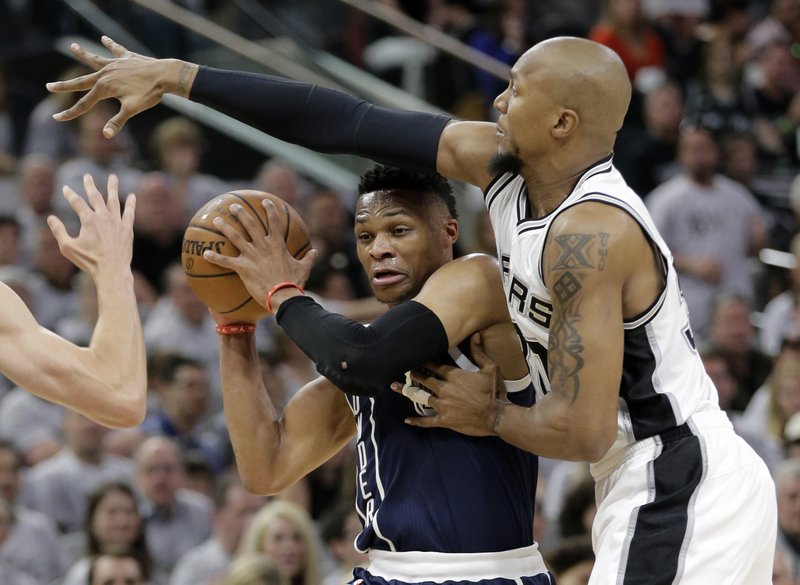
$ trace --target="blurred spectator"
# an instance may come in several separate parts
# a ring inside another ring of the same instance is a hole
[[[88,499],[84,530],[69,540],[74,553],[80,549],[81,556],[70,568],[61,585],[84,585],[88,581],[92,559],[108,550],[125,549],[138,560],[148,574],[152,563],[145,537],[144,523],[139,513],[134,492],[127,482],[114,482],[103,483],[89,495]]]
[[[613,49],[623,61],[631,81],[640,91],[650,82],[644,78],[655,70],[662,80],[664,76],[663,71],[666,57],[664,45],[661,38],[646,19],[642,9],[641,0],[604,0],[604,19],[589,32],[589,38]],[[643,76],[639,77],[639,72],[643,72]]]
[[[698,33],[704,19],[708,16],[710,9],[710,0],[642,0],[646,15],[650,19],[661,36],[666,50],[666,62],[665,66],[667,77],[674,80],[684,87],[689,79],[697,74],[698,67],[701,62],[700,55],[702,43]]]
[[[103,439],[109,430],[78,413],[67,409],[64,413],[62,424],[65,445],[55,456],[36,465],[27,473],[26,484],[30,492],[30,506],[53,519],[62,533],[67,534],[81,530],[85,523],[88,495],[101,484],[112,480],[129,481],[133,473],[133,461],[105,454],[102,449]]]
[[[209,539],[186,553],[180,560],[173,573],[170,585],[214,585],[226,573],[239,545],[242,536],[249,526],[252,519],[266,501],[263,497],[254,495],[244,489],[238,476],[231,474],[220,479],[214,498],[215,509],[213,520],[213,533]]]
[[[255,177],[254,189],[264,191],[276,195],[298,210],[303,209],[310,190],[310,186],[293,167],[276,159],[271,159],[263,164]]]
[[[732,411],[731,406],[737,393],[737,386],[736,381],[730,371],[726,353],[713,345],[708,345],[700,353],[706,372],[716,387],[720,408],[726,411],[736,431],[756,452],[763,459],[771,473],[774,473],[781,461],[786,457],[783,446],[777,441],[764,434],[763,429],[755,430],[746,424],[742,424],[740,413]]]
[[[78,314],[67,315],[57,320],[54,326],[54,331],[66,339],[80,346],[89,346],[99,314],[98,298],[94,282],[90,274],[80,271],[73,280],[75,284],[74,289],[77,295],[79,310]]]
[[[222,582],[222,585],[283,585],[285,582],[282,578],[274,562],[261,554],[255,553],[250,553],[237,558],[232,562],[228,573]]]
[[[773,567],[772,585],[799,585],[795,573],[795,567],[792,566],[791,559],[791,555],[785,550],[785,546],[777,545],[776,550]]]
[[[62,576],[66,570],[69,560],[67,552],[59,540],[57,528],[51,520],[42,514],[26,508],[17,502],[22,480],[21,476],[22,460],[21,455],[10,442],[0,440],[0,508],[4,508],[8,518],[6,528],[0,527],[0,564],[6,563],[28,576],[37,583],[45,585]],[[4,511],[0,511],[1,518]]]
[[[79,304],[77,295],[73,289],[72,282],[73,277],[78,271],[77,267],[61,253],[57,242],[46,225],[38,229],[37,240],[30,289],[33,300],[33,312],[42,327],[52,330],[59,319],[79,314]]]
[[[800,338],[785,338],[781,350],[775,361],[772,372],[762,387],[756,392],[739,420],[740,428],[759,435],[779,446],[782,444],[785,425],[792,415],[800,411]]]
[[[17,219],[13,215],[0,215],[0,266],[15,265],[19,264],[21,257],[21,242],[22,238],[21,227]]]
[[[749,300],[741,296],[721,292],[714,301],[711,314],[710,341],[724,353],[731,374],[736,382],[737,391],[731,405],[732,410],[743,411],[753,395],[764,382],[772,369],[772,359],[757,348],[755,330],[751,322],[751,314],[752,308]]]
[[[603,3],[592,0],[540,0],[529,4],[529,26],[534,34],[532,40],[537,42],[549,38],[562,35],[586,37],[590,29],[602,18],[603,8]]]
[[[711,379],[717,391],[718,397],[718,402],[721,409],[729,413],[729,417],[735,419],[732,412],[732,406],[737,395],[738,391],[737,382],[730,370],[726,352],[712,344],[709,344],[700,351],[702,361],[707,374]]]
[[[729,38],[720,35],[710,39],[703,44],[701,55],[702,61],[697,76],[689,80],[687,84],[686,109],[685,116],[693,123],[708,129],[717,136],[733,131],[742,132],[750,130],[752,125],[751,118],[755,115],[757,106],[751,95],[743,90],[742,72],[736,58],[734,45]]]
[[[280,495],[281,499],[291,501],[300,505],[306,510],[314,521],[318,521],[332,508],[342,501],[353,502],[356,488],[352,471],[355,465],[355,451],[352,444],[348,444],[332,457],[317,468],[310,472],[302,479],[285,490]]]
[[[26,573],[9,562],[0,562],[0,577],[3,583],[12,583],[15,585],[44,585],[37,581]],[[8,538],[14,519],[11,508],[5,500],[0,497],[0,547],[4,544]]]
[[[545,555],[545,561],[550,571],[557,580],[558,585],[588,585],[590,574],[594,564],[595,558],[590,539],[587,535],[578,535],[561,540],[554,550]]]
[[[755,104],[755,116],[753,130],[760,148],[761,164],[770,169],[782,166],[796,166],[798,157],[795,131],[800,121],[800,98],[797,93],[800,86],[797,80],[800,75],[800,67],[791,52],[790,45],[779,42],[775,42],[764,47],[758,59],[758,76],[750,90]]]
[[[196,492],[213,499],[217,474],[201,451],[193,450],[184,452],[181,463],[184,477],[183,485],[188,490]]]
[[[5,395],[0,403],[0,428],[4,437],[8,438],[23,455],[26,466],[33,466],[53,456],[62,448],[61,433],[62,418],[66,409],[62,406],[42,399],[18,387],[16,387]]]
[[[36,154],[24,156],[20,161],[18,175],[19,205],[16,209],[16,216],[22,231],[22,264],[28,268],[32,267],[35,254],[42,229],[46,227],[46,217],[55,211],[54,206],[55,185],[54,180],[56,166],[53,160],[43,155]],[[66,221],[74,220],[74,214],[66,217]]]
[[[131,268],[145,277],[151,286],[161,295],[165,290],[165,273],[170,264],[180,262],[183,234],[188,224],[185,207],[180,201],[169,185],[167,177],[162,173],[146,173],[139,178],[135,192],[137,197],[136,215],[134,221],[134,238]]]
[[[305,209],[304,218],[310,233],[312,245],[319,253],[317,264],[328,263],[333,269],[346,273],[356,298],[362,298],[371,294],[358,258],[349,214],[338,194],[328,190],[318,190],[312,194]]]
[[[175,352],[194,359],[203,364],[209,381],[213,381],[216,390],[219,383],[219,343],[214,324],[206,306],[192,290],[180,263],[173,263],[164,271],[165,293],[158,301],[143,324],[145,342],[148,352]],[[212,413],[221,410],[221,395],[216,391],[211,400]]]
[[[558,519],[559,531],[561,538],[583,535],[587,536],[591,534],[591,528],[596,512],[596,504],[594,494],[594,479],[588,475],[572,484],[565,495]]]
[[[12,174],[16,168],[17,160],[17,135],[16,122],[19,118],[14,112],[11,98],[9,92],[9,80],[6,67],[4,63],[0,62],[0,176]]]
[[[475,28],[466,38],[467,45],[511,67],[529,46],[526,28],[529,3],[524,0],[499,0],[490,6],[483,20],[487,26]],[[508,82],[478,67],[473,67],[474,81],[483,101],[483,111],[477,119],[493,119],[497,113],[493,107],[493,102],[498,95],[503,92]]]
[[[487,113],[484,98],[475,80],[473,67],[464,61],[444,52],[430,52],[430,47],[423,44],[414,65],[420,68],[425,67],[426,79],[424,94],[428,101],[458,117],[469,119],[485,119]],[[467,45],[470,36],[477,34],[489,34],[483,26],[476,12],[483,8],[477,0],[443,0],[430,4],[430,12],[427,17],[427,23]]]
[[[152,149],[157,158],[159,167],[168,179],[170,190],[181,208],[185,210],[186,221],[201,207],[212,198],[228,190],[226,183],[218,178],[199,172],[203,150],[203,144],[201,128],[185,117],[172,117],[158,124],[154,130],[151,140]]]
[[[769,14],[751,28],[747,36],[747,42],[750,58],[757,58],[766,47],[776,42],[782,43],[786,45],[800,41],[800,6],[796,0],[771,0]]]
[[[653,89],[645,96],[643,106],[643,125],[638,125],[635,118],[627,119],[615,144],[615,163],[622,173],[627,183],[643,198],[659,185],[678,174],[680,170],[677,161],[677,148],[684,109],[683,96],[678,86],[673,83],[665,83]]]
[[[175,440],[183,453],[195,452],[200,454],[216,473],[221,473],[223,465],[221,455],[214,451],[214,446],[205,442],[203,435],[202,423],[209,401],[209,385],[207,375],[201,363],[180,354],[151,354],[150,362],[158,361],[158,375],[151,378],[151,389],[156,392],[158,399],[158,406],[156,410],[149,413],[140,428],[145,434],[165,436]]]
[[[293,585],[320,585],[320,552],[319,538],[310,517],[303,508],[293,503],[281,500],[274,500],[265,505],[254,518],[243,538],[239,554],[260,553],[274,562],[284,582],[289,582]]]
[[[794,413],[787,421],[784,427],[783,434],[783,445],[786,458],[796,458],[800,459],[800,413]]]
[[[147,439],[140,445],[135,454],[136,463],[135,486],[140,498],[140,511],[145,521],[146,539],[154,561],[154,572],[156,577],[168,577],[181,557],[189,550],[200,544],[210,536],[213,507],[210,499],[197,493],[182,488],[181,456],[178,445],[171,438],[156,436]]]
[[[147,568],[142,564],[140,557],[125,549],[110,549],[104,551],[92,559],[86,582],[90,585],[145,585],[149,584]]]
[[[342,501],[326,513],[320,521],[322,538],[330,553],[336,561],[337,565],[336,570],[325,577],[321,585],[345,585],[353,580],[353,567],[366,567],[368,563],[368,554],[357,551],[354,544],[356,538],[361,531],[361,523],[352,501]]]
[[[780,465],[775,477],[777,496],[778,524],[778,544],[788,555],[792,572],[796,575],[800,566],[800,459],[788,459]]]
[[[91,174],[97,184],[106,184],[109,175],[113,173],[119,177],[119,191],[122,196],[135,191],[136,181],[140,173],[129,165],[134,155],[133,143],[128,140],[126,134],[121,134],[111,140],[102,136],[102,130],[108,120],[116,114],[116,106],[107,101],[102,101],[74,122],[78,125],[78,155],[61,164],[56,173],[55,184],[59,186],[68,185],[78,193],[83,193],[83,178],[86,173]],[[57,211],[67,217],[74,213],[63,198],[59,198],[54,201]]]
[[[698,340],[702,341],[708,338],[713,299],[720,290],[726,290],[753,300],[754,293],[748,258],[763,246],[765,239],[764,223],[757,203],[749,192],[739,184],[717,173],[719,158],[718,148],[708,130],[695,127],[689,129],[681,136],[679,144],[679,159],[683,168],[683,173],[658,187],[647,197],[647,205],[660,232],[673,254],[675,267],[681,280],[681,288],[689,309],[692,328]]]
[[[34,154],[46,157],[54,161],[61,162],[77,156],[78,152],[78,141],[77,122],[73,121],[65,123],[53,119],[53,115],[69,108],[82,96],[78,93],[72,92],[49,94],[36,105],[28,118],[23,151],[26,155]],[[58,76],[58,80],[67,80],[92,72],[89,68],[82,64],[71,65]],[[127,129],[122,130],[127,133]]]

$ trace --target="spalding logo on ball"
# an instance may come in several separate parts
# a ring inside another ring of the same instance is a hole
[[[206,305],[215,311],[241,321],[255,321],[268,315],[267,310],[251,297],[244,284],[234,271],[207,262],[202,255],[208,249],[226,256],[239,256],[239,251],[212,223],[218,216],[238,226],[239,231],[244,234],[244,228],[231,213],[229,207],[236,202],[258,219],[267,235],[269,231],[268,221],[262,201],[269,198],[277,208],[281,223],[276,227],[282,233],[288,249],[295,258],[301,259],[311,247],[309,232],[299,213],[282,199],[269,193],[252,190],[238,190],[219,195],[203,206],[194,216],[184,234],[182,250],[182,266],[192,289]]]

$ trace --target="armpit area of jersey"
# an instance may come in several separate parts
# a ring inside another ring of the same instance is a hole
[[[276,315],[277,322],[300,348],[315,362],[318,372],[347,393],[372,396],[388,390],[392,382],[403,377],[406,371],[436,358],[447,351],[448,342],[444,327],[438,317],[424,305],[413,301],[402,303],[377,319],[368,326],[327,311],[308,296],[296,296],[283,302]]]
[[[278,77],[246,72],[230,71],[201,66],[193,83],[190,98],[260,129],[277,138],[321,152],[334,153],[349,153],[367,157],[381,163],[430,171],[435,170],[440,136],[451,117],[431,113],[395,110],[381,107],[343,92]]]

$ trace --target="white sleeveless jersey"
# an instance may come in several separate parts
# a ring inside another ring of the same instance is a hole
[[[527,190],[522,176],[509,173],[496,177],[484,194],[496,239],[509,311],[523,346],[537,395],[542,396],[550,390],[547,368],[547,349],[552,306],[551,297],[543,281],[542,258],[545,241],[552,221],[569,207],[590,200],[618,207],[634,218],[661,252],[666,272],[666,285],[661,295],[649,310],[635,319],[624,322],[624,351],[622,377],[619,390],[618,433],[614,444],[598,465],[608,461],[623,448],[638,440],[658,434],[683,423],[695,412],[718,409],[716,391],[696,350],[685,303],[682,297],[670,252],[657,230],[643,202],[627,185],[608,157],[587,170],[580,179],[571,193],[559,206],[545,217],[533,219]]]

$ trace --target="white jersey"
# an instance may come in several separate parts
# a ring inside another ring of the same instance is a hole
[[[634,442],[658,434],[682,424],[694,413],[709,410],[718,410],[717,394],[696,350],[685,303],[682,297],[671,255],[640,198],[627,185],[608,157],[587,170],[566,199],[545,217],[533,218],[524,179],[516,174],[507,173],[496,178],[485,192],[485,200],[494,230],[502,269],[504,287],[510,314],[522,342],[537,395],[546,394],[550,389],[547,371],[547,353],[550,321],[553,307],[542,273],[542,259],[545,242],[551,223],[561,213],[570,207],[589,200],[619,207],[634,218],[661,253],[666,274],[666,287],[651,308],[637,318],[624,321],[624,349],[622,377],[619,390],[618,431],[615,443],[602,460],[593,465],[593,473],[616,459],[615,455]]]

